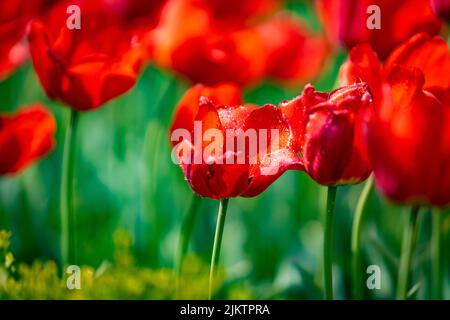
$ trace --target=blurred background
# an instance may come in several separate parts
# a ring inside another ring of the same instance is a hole
[[[134,260],[133,269],[154,271],[156,279],[166,279],[168,288],[149,292],[131,291],[126,288],[116,294],[118,298],[171,298],[173,283],[158,272],[166,269],[168,275],[173,268],[181,223],[189,208],[193,195],[180,170],[171,160],[168,129],[177,102],[190,84],[173,73],[151,64],[144,70],[134,90],[95,111],[86,113],[80,117],[75,168],[76,175],[74,199],[77,220],[78,251],[79,263],[99,272],[107,272],[117,262],[118,232],[126,241],[127,257]],[[231,199],[224,233],[221,261],[225,276],[217,297],[226,298],[287,299],[319,299],[323,298],[322,267],[322,242],[326,189],[316,184],[305,173],[287,172],[265,192],[256,198]],[[59,259],[59,197],[63,142],[70,109],[48,99],[39,84],[31,63],[27,62],[10,77],[0,83],[0,112],[11,112],[24,105],[41,102],[48,106],[57,119],[57,147],[51,154],[19,175],[0,178],[0,228],[11,231],[11,246],[16,262],[30,264],[37,260],[45,262]],[[377,299],[394,298],[403,229],[407,219],[407,209],[388,203],[373,190],[370,194],[363,227],[363,258],[365,267],[372,264],[380,266],[382,273],[381,290],[365,291],[365,297]],[[339,187],[337,198],[334,256],[335,294],[338,299],[350,298],[350,238],[354,211],[362,186]],[[210,258],[218,202],[202,198],[189,252],[206,277]],[[430,259],[431,211],[424,208],[420,223],[420,232],[413,262],[413,281],[417,289],[413,294],[420,299],[431,298]],[[245,102],[259,104],[274,103],[300,95],[303,86],[287,87],[280,83],[265,81],[245,90]],[[329,91],[334,88],[339,67],[346,57],[346,52],[339,52],[329,57],[322,73],[314,82],[318,90]],[[450,216],[444,215],[443,262],[443,277],[444,297],[450,298]],[[285,8],[299,16],[314,30],[321,30],[316,15],[310,4],[302,1],[288,1]],[[45,288],[34,295],[31,288],[27,294],[31,297],[48,297]],[[139,283],[139,272],[126,274]],[[112,297],[105,292],[94,297]]]

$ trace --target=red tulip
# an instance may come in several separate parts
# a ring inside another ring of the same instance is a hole
[[[366,150],[364,146],[362,130],[366,115],[371,111],[372,99],[366,84],[360,83],[340,88],[330,93],[316,92],[312,85],[306,85],[302,95],[290,101],[281,103],[280,107],[283,111],[284,116],[295,130],[296,145],[301,155],[304,170],[319,184],[330,186],[363,182],[370,174],[372,169],[367,157]]]
[[[298,164],[298,157],[293,148],[292,132],[286,121],[282,117],[280,110],[270,104],[260,108],[252,105],[241,105],[239,90],[236,86],[222,84],[215,87],[206,87],[199,85],[190,89],[182,99],[177,109],[171,129],[171,140],[174,147],[173,153],[193,191],[202,196],[219,199],[241,196],[252,197],[261,193],[283,173]],[[245,134],[253,135],[255,141],[247,141]],[[213,152],[208,154],[213,142],[218,148]],[[212,141],[207,137],[210,132],[216,133]],[[276,134],[278,134],[278,144],[274,143]],[[233,141],[234,146],[230,148],[229,141]],[[262,140],[268,137],[270,141],[265,140],[266,146]],[[243,141],[245,145],[240,145],[238,141]],[[257,145],[257,150],[251,147]],[[197,126],[201,125],[200,132]],[[230,140],[226,137],[235,137]]]
[[[450,22],[450,0],[430,0],[433,9],[436,14],[449,22]]]
[[[256,30],[248,29],[241,29],[230,31],[216,28],[211,11],[202,2],[171,0],[164,8],[161,20],[154,32],[149,35],[146,42],[152,53],[153,59],[160,65],[178,72],[194,83],[203,83],[213,85],[222,82],[232,82],[242,84],[254,82],[261,77],[265,66],[265,61],[258,51],[263,45],[262,38]]]
[[[36,72],[44,89],[50,98],[61,100],[76,110],[85,111],[97,108],[112,99],[126,92],[135,84],[142,61],[142,51],[133,41],[131,33],[117,20],[106,12],[98,10],[93,2],[80,1],[82,26],[80,30],[71,30],[66,26],[67,8],[66,4],[55,7],[45,20],[32,22],[29,38],[31,54]]]
[[[431,37],[426,34],[421,33],[414,36],[394,50],[387,60],[384,67],[382,65],[376,54],[369,45],[358,45],[350,51],[349,58],[343,65],[340,70],[340,85],[349,85],[360,81],[368,83],[373,96],[377,109],[381,109],[389,86],[386,79],[393,67],[397,65],[403,65],[409,67],[416,67],[423,71],[425,78],[425,89],[430,90],[435,87],[446,89],[450,87],[450,79],[441,75],[450,73],[450,57],[447,45],[443,39],[439,37]]]
[[[257,27],[264,40],[265,48],[261,51],[265,52],[266,58],[266,68],[265,75],[283,80],[287,80],[292,84],[304,83],[313,79],[319,74],[322,69],[328,54],[328,46],[325,38],[321,36],[316,35],[298,20],[291,16],[285,14],[281,14]]]
[[[377,188],[393,201],[416,205],[429,205],[444,206],[450,204],[450,129],[450,81],[445,75],[450,73],[450,52],[444,40],[438,37],[431,37],[425,34],[418,34],[403,44],[392,53],[383,67],[370,46],[359,46],[352,49],[348,60],[341,69],[341,85],[362,81],[367,81],[374,96],[376,111],[368,122],[367,135],[367,145],[370,160],[373,165]]]
[[[242,12],[247,12],[246,6],[253,7],[257,3],[253,1],[234,3],[226,2],[219,6],[219,2],[171,0],[164,8],[160,23],[146,38],[145,43],[155,61],[160,65],[178,72],[194,83],[203,83],[207,85],[213,85],[223,82],[232,82],[242,85],[252,85],[267,76],[297,83],[310,80],[319,73],[328,52],[324,38],[315,35],[302,24],[290,16],[282,15],[256,23],[244,23],[248,20],[239,18]],[[226,5],[236,5],[236,9],[223,10]],[[235,20],[231,21],[231,12],[236,13]],[[240,19],[242,23],[234,23]],[[277,1],[266,1],[272,3]]]
[[[333,42],[344,46],[350,48],[357,44],[363,43],[367,43],[371,45],[381,58],[387,57],[391,50],[404,41],[416,33],[422,31],[433,35],[438,33],[441,27],[441,23],[433,12],[428,0],[398,0],[394,1],[378,0],[318,0],[316,5],[328,35]],[[379,13],[380,20],[379,29],[373,28],[371,23],[377,20],[372,21],[371,16],[375,17],[373,11],[367,9],[374,4],[380,8]],[[368,18],[371,29],[367,26]]]
[[[387,197],[397,202],[418,205],[426,205],[447,206],[450,202],[450,90],[443,95],[441,100],[431,93],[423,89],[425,81],[423,74],[419,69],[397,66],[392,69],[389,78],[392,99],[384,107],[384,112],[373,119],[369,125],[368,145],[370,157],[373,164],[377,186]]]
[[[53,149],[55,143],[54,136],[56,125],[54,118],[43,106],[36,105],[23,108],[13,115],[0,114],[0,175],[13,174],[20,172],[32,163],[46,155]]]

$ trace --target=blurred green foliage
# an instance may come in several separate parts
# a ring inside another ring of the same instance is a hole
[[[173,276],[174,256],[181,222],[188,209],[192,194],[179,168],[171,162],[168,129],[176,103],[189,85],[177,79],[174,75],[149,65],[143,73],[136,87],[129,93],[92,112],[81,114],[76,158],[75,207],[77,216],[78,256],[82,266],[83,290],[69,291],[58,277],[55,261],[59,261],[59,195],[62,149],[69,112],[67,108],[46,98],[29,62],[0,85],[0,112],[11,111],[28,104],[42,102],[50,108],[58,121],[57,146],[53,153],[18,176],[0,179],[0,229],[10,230],[12,234],[10,249],[7,233],[0,233],[0,298],[17,299],[76,298],[165,299],[175,297]],[[224,272],[218,295],[223,298],[288,299],[322,299],[322,226],[326,191],[301,172],[288,172],[259,197],[250,199],[231,199],[225,229],[221,260]],[[364,268],[371,264],[380,266],[382,273],[382,289],[364,292],[367,298],[384,299],[394,297],[402,235],[408,209],[389,204],[374,191],[370,194],[363,225],[363,252]],[[205,298],[204,289],[212,245],[214,227],[218,202],[202,198],[190,250],[196,258],[190,258],[185,267],[182,287],[189,288],[181,298]],[[350,239],[353,214],[362,186],[339,187],[337,199],[334,251],[335,296],[339,299],[350,298]],[[414,257],[413,280],[419,287],[416,298],[431,298],[430,263],[431,211],[423,210],[419,237]],[[286,88],[269,81],[245,91],[245,101],[259,104],[278,103],[301,93],[302,88]],[[450,298],[450,216],[447,212],[444,216],[443,233],[443,283],[446,298]],[[339,66],[346,56],[343,52],[329,60],[321,77],[314,82],[318,90],[327,91],[333,89]],[[310,8],[300,1],[289,1],[289,8],[296,12],[315,28],[319,26]],[[114,245],[113,234],[117,229],[124,229],[132,238],[119,237]],[[15,264],[10,251],[14,252]]]
[[[65,278],[61,280],[55,263],[51,261],[45,263],[36,261],[30,265],[21,264],[16,268],[11,261],[12,253],[8,251],[10,233],[0,230],[0,245],[2,252],[0,259],[5,261],[0,268],[0,299],[170,299],[174,298],[183,299],[203,299],[207,296],[208,280],[208,266],[198,259],[192,256],[187,259],[184,266],[182,280],[177,294],[175,290],[175,279],[173,271],[169,269],[161,269],[155,270],[136,266],[130,253],[131,238],[126,232],[118,231],[115,235],[115,251],[114,260],[111,264],[106,262],[102,263],[97,269],[87,266],[81,266],[80,289],[68,290]],[[230,297],[234,299],[251,297],[245,294],[245,291],[235,287],[230,287]],[[218,281],[216,289],[222,282]]]

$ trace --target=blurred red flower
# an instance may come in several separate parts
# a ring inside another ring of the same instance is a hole
[[[369,127],[368,146],[378,188],[389,198],[398,202],[419,205],[429,205],[444,206],[450,204],[450,91],[440,98],[423,89],[425,81],[423,74],[419,69],[397,66],[391,71],[388,82],[391,89],[392,101],[384,108],[384,114],[374,118]]]
[[[133,32],[125,27],[117,17],[104,10],[100,10],[96,2],[87,1],[71,2],[81,7],[81,29],[70,30],[66,25],[67,13],[67,2],[53,8],[45,19],[32,22],[29,38],[31,55],[36,72],[44,89],[50,98],[61,100],[76,110],[85,111],[97,108],[108,101],[126,92],[135,84],[142,61],[143,56],[142,51],[138,45],[133,39]]]
[[[212,14],[212,17],[221,28],[245,26],[251,23],[265,15],[273,12],[277,9],[283,0],[248,0],[244,1],[240,0],[229,0],[225,1],[221,0],[203,0],[202,2],[207,5]]]
[[[25,61],[28,57],[28,48],[24,38],[28,24],[32,18],[38,16],[45,7],[48,1],[38,0],[18,0],[14,1],[1,1],[0,6],[0,80],[4,79],[7,76]]]
[[[76,0],[74,1],[66,2],[66,5],[75,4],[79,4],[85,1],[90,8],[100,12],[104,12],[104,18],[112,19],[123,25],[124,28],[133,30],[137,34],[141,35],[155,27],[159,21],[162,8],[168,0],[99,0]]]
[[[53,148],[55,143],[54,136],[56,125],[54,118],[48,110],[40,105],[33,105],[20,109],[16,114],[10,115],[0,114],[0,175],[10,174],[14,174],[19,172],[38,159],[48,154]]]
[[[450,22],[450,0],[430,0],[433,9],[436,14],[449,22]]]
[[[438,34],[442,24],[433,12],[428,0],[398,0],[394,1],[378,0],[318,0],[316,2],[318,11],[327,33],[329,37],[335,44],[339,44],[349,48],[362,43],[369,43],[382,59],[387,57],[391,50],[417,32],[426,32],[432,35]],[[374,13],[368,12],[368,7],[376,4],[380,9],[380,29],[376,29],[370,30],[367,26],[367,20]]]
[[[316,92],[312,85],[306,85],[302,95],[290,101],[282,102],[280,106],[285,118],[295,130],[296,142],[296,148],[301,154],[303,170],[307,173],[319,184],[330,186],[363,182],[370,174],[372,169],[367,156],[363,141],[363,122],[372,109],[372,99],[366,84],[359,83],[353,85],[342,87],[330,93]]]
[[[215,2],[184,0],[170,0],[163,10],[160,22],[153,32],[149,33],[145,42],[148,50],[159,65],[174,70],[183,75],[192,82],[213,85],[223,82],[232,82],[242,85],[249,85],[257,82],[266,76],[284,79],[301,81],[308,80],[317,75],[321,69],[327,51],[324,39],[315,35],[302,24],[291,17],[283,15],[255,23],[245,23],[249,20],[239,16],[244,12],[248,13],[247,6],[253,7],[257,2],[232,2],[236,9],[222,11],[226,6]],[[272,5],[265,5],[262,7],[277,7]],[[231,13],[236,11],[237,15],[233,17]],[[267,1],[273,4],[277,1]]]
[[[246,29],[240,29],[231,31],[215,30],[215,21],[211,11],[202,1],[180,0],[169,0],[168,4],[164,7],[160,23],[155,30],[148,38],[147,45],[153,52],[152,56],[159,65],[174,70],[188,78],[191,82],[212,85],[222,82],[232,82],[240,84],[253,82],[262,76],[265,62],[260,54],[255,54],[263,45],[261,36],[256,30]]]
[[[112,14],[116,13],[120,17],[125,20],[135,22],[145,23],[150,27],[154,27],[159,19],[160,12],[167,0],[154,0],[150,1],[146,0],[96,0],[101,2],[105,10],[107,10]]]
[[[202,196],[217,199],[227,198],[240,196],[251,197],[258,195],[266,189],[282,174],[287,170],[294,167],[298,164],[298,157],[293,148],[292,132],[286,121],[282,117],[281,111],[274,106],[270,105],[259,107],[252,105],[242,105],[239,90],[235,85],[221,84],[214,87],[196,86],[187,91],[178,106],[170,132],[175,155],[187,180],[194,192]],[[268,144],[268,148],[258,147],[256,154],[248,151],[251,147],[251,142],[246,142],[245,150],[228,150],[226,145],[225,138],[230,133],[236,137],[250,130],[255,133],[255,137],[260,144],[264,133],[272,135],[272,129],[278,132],[278,144]],[[196,142],[198,135],[202,138],[209,129],[215,129],[223,138],[222,142],[218,142],[223,153],[211,156],[198,162],[194,161],[197,155],[203,156],[205,151],[210,145],[209,141]],[[189,137],[180,141],[179,129],[189,132]],[[194,120],[200,122],[202,126],[202,132],[195,132]],[[240,162],[236,159],[242,151],[245,161]],[[187,149],[191,154],[183,154]]]
[[[316,35],[297,19],[291,15],[285,14],[280,14],[257,27],[263,40],[266,64],[265,75],[278,79],[287,80],[290,85],[297,85],[312,80],[318,75],[326,61],[329,51],[327,40],[322,36]]]
[[[256,50],[263,47],[263,40],[260,35],[256,30],[246,29],[224,34],[210,34],[186,39],[186,40],[171,52],[171,67],[189,79],[194,83],[205,83],[211,85],[217,84],[223,82],[231,82],[243,85],[256,82],[263,76],[265,61],[261,55],[256,54]]]
[[[369,46],[358,46],[352,49],[348,60],[341,69],[341,84],[347,84],[366,80],[374,93],[375,111],[368,123],[366,141],[378,188],[390,199],[401,203],[444,206],[450,204],[450,80],[445,75],[450,74],[450,52],[444,40],[439,37],[431,37],[425,34],[418,34],[403,44],[392,53],[383,67],[375,54]]]

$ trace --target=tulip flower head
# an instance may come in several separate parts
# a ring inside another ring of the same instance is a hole
[[[396,202],[413,205],[424,205],[447,206],[450,202],[450,116],[450,80],[445,75],[450,74],[450,53],[447,44],[439,37],[431,37],[425,34],[418,34],[397,48],[388,58],[383,67],[376,55],[369,46],[356,46],[351,52],[348,60],[341,69],[341,84],[347,84],[356,81],[367,81],[374,94],[375,112],[369,121],[366,141],[370,160],[373,165],[376,183],[379,190],[390,199]]]
[[[42,105],[32,105],[21,109],[16,113],[12,115],[0,114],[0,175],[4,175],[17,174],[32,163],[48,154],[53,148],[55,143],[54,139],[54,135],[56,128],[56,123],[52,115]]]
[[[146,38],[146,46],[157,64],[175,71],[193,83],[201,83],[212,86],[224,82],[232,82],[245,87],[254,84],[266,77],[299,82],[309,81],[318,74],[328,53],[326,41],[322,36],[317,36],[303,24],[288,15],[283,14],[272,16],[260,21],[263,12],[270,12],[269,8],[276,8],[277,1],[270,0],[258,1],[215,1],[169,0],[162,10],[161,19],[157,27]]]
[[[386,58],[393,49],[401,43],[418,32],[424,32],[434,36],[439,33],[442,23],[432,10],[429,0],[397,0],[393,1],[377,0],[316,0],[317,9],[329,37],[333,43],[342,45],[347,48],[351,48],[356,45],[364,43],[370,44],[375,51],[382,59]]]
[[[187,180],[194,192],[202,196],[216,199],[220,199],[241,196],[252,197],[261,193],[280,176],[287,170],[295,167],[298,163],[299,159],[293,147],[293,133],[287,122],[283,118],[280,110],[271,104],[261,107],[242,104],[239,89],[233,85],[221,84],[215,87],[206,87],[198,85],[190,89],[182,99],[178,106],[170,132],[173,146],[173,158],[180,165]]]
[[[62,101],[74,109],[84,111],[95,109],[112,99],[126,92],[135,84],[142,61],[142,51],[137,44],[133,42],[132,34],[114,17],[104,11],[100,11],[94,2],[80,1],[81,17],[81,29],[69,29],[66,23],[67,15],[67,3],[59,5],[52,9],[45,19],[32,21],[29,38],[31,55],[36,72],[43,87],[50,98]]]
[[[365,118],[372,108],[372,98],[366,84],[361,83],[353,85],[342,87],[330,93],[316,92],[312,85],[306,85],[302,95],[290,101],[282,102],[280,106],[286,119],[294,129],[296,147],[301,155],[303,170],[311,176],[318,183],[327,186],[332,186],[363,182],[370,174],[372,169],[367,157],[363,142],[363,124]]]

